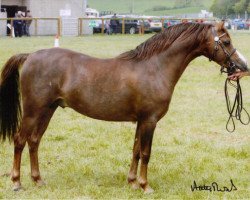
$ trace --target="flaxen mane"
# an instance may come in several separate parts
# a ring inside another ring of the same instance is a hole
[[[164,51],[169,48],[170,45],[178,38],[184,39],[193,37],[192,39],[195,41],[200,41],[201,39],[205,39],[205,36],[208,30],[212,25],[212,24],[189,23],[188,23],[184,23],[186,24],[180,24],[173,26],[172,26],[157,34],[147,40],[143,43],[138,46],[133,50],[123,53],[117,57],[124,60],[130,60],[139,61],[148,59],[154,55],[158,54]]]

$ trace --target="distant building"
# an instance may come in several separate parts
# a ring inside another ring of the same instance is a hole
[[[30,10],[33,17],[48,17],[46,18],[53,17],[62,17],[62,35],[77,35],[78,31],[78,18],[84,16],[86,5],[87,0],[0,0],[1,11],[6,11],[7,17],[15,17],[15,13],[18,11],[26,12],[24,11]],[[39,21],[38,26],[38,34],[44,35],[56,32],[57,28],[57,24],[52,21]],[[34,26],[34,23],[31,24]],[[30,27],[33,28],[35,27]]]
[[[199,12],[199,17],[202,18],[212,18],[213,17],[213,13],[209,12],[205,10],[201,10],[200,14]]]
[[[200,13],[195,13],[179,14],[175,15],[175,17],[180,18],[194,18],[192,19],[199,18],[206,19],[213,18],[213,13],[211,12],[209,12],[205,10],[201,10]]]

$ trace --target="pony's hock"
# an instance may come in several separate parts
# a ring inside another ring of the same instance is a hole
[[[43,183],[39,170],[38,153],[39,144],[53,114],[58,106],[67,106],[84,115],[97,119],[109,121],[128,121],[137,122],[133,153],[128,180],[134,188],[137,184],[147,193],[152,191],[147,178],[148,164],[150,158],[153,135],[158,121],[167,113],[175,85],[189,63],[197,57],[203,55],[223,66],[227,67],[228,55],[224,52],[229,52],[229,58],[239,69],[246,70],[246,64],[244,60],[234,49],[229,34],[222,23],[216,24],[185,23],[170,27],[162,32],[155,35],[134,49],[111,59],[99,59],[69,50],[59,48],[45,49],[29,54],[19,54],[11,57],[4,66],[1,76],[0,93],[0,137],[3,141],[7,139],[14,140],[14,162],[12,172],[12,179],[16,190],[21,187],[20,176],[21,157],[24,146],[28,142],[30,158],[32,179],[38,184]],[[19,83],[22,102],[23,113],[21,115],[21,109],[19,93]],[[214,36],[224,36],[219,38],[221,45],[214,40]],[[140,174],[136,175],[140,159]],[[19,69],[22,67],[19,77]],[[217,45],[215,54],[215,45]]]

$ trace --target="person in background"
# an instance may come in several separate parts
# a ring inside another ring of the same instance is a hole
[[[111,32],[116,34],[117,32],[117,27],[119,24],[119,22],[117,18],[116,13],[112,16],[112,17],[110,21],[110,25],[112,30],[113,31]]]
[[[29,31],[30,27],[31,23],[32,23],[32,19],[28,19],[30,20],[25,20],[26,22],[26,31],[25,31],[27,36],[30,37],[30,29]],[[30,12],[30,10],[27,10],[26,14],[26,18],[32,18],[32,16]]]
[[[110,25],[110,20],[106,19],[108,20],[105,20],[105,24],[106,34],[109,34],[107,35],[111,34]]]
[[[26,22],[24,19],[22,22],[22,35],[26,35]],[[21,12],[20,15],[21,13],[21,18],[25,18],[25,12]]]
[[[22,37],[23,33],[23,20],[21,19],[22,17],[21,11],[17,11],[19,12],[17,13],[13,23],[14,23],[13,26],[14,24],[15,37]]]

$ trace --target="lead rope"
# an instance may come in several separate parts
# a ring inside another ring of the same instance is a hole
[[[244,125],[248,125],[250,122],[250,116],[249,114],[243,106],[242,91],[240,84],[239,79],[237,79],[236,84],[232,83],[230,79],[227,78],[225,82],[225,87],[224,87],[226,102],[227,108],[229,115],[228,122],[227,120],[226,128],[228,132],[234,132],[235,130],[235,124],[234,117],[237,121],[238,120]],[[236,93],[234,102],[232,107],[228,91],[228,85],[230,85],[236,89]],[[242,111],[246,113],[247,117],[247,122],[244,122],[242,119]],[[229,127],[230,122],[232,122],[233,126],[232,131]]]

